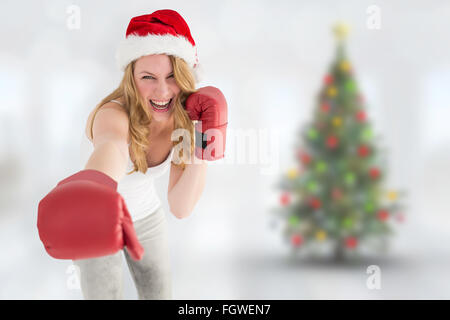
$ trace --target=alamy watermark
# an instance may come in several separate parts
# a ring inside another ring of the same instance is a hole
[[[377,30],[381,29],[381,9],[379,6],[375,5],[370,5],[372,6],[367,7],[366,12],[368,15],[366,22],[366,25],[368,29],[373,30]]]
[[[66,283],[67,288],[70,290],[80,290],[80,268],[73,264],[69,266],[68,266],[66,270],[66,274],[68,275]]]
[[[220,129],[209,129],[204,132],[203,138],[206,146],[203,150],[203,154],[204,158],[212,157],[217,150],[221,152],[225,147],[224,157],[215,161],[208,162],[213,165],[219,164],[234,165],[259,165],[261,175],[273,175],[279,173],[279,143],[280,133],[277,129],[261,128],[239,129],[232,129],[230,128],[226,130],[226,138]],[[171,137],[171,141],[180,141],[174,148],[174,155],[172,161],[176,164],[183,162],[187,164],[192,164],[200,163],[198,159],[190,153],[190,145],[197,142],[192,141],[188,130],[180,128],[173,131]],[[179,151],[183,151],[181,157]]]
[[[79,30],[81,27],[81,10],[79,6],[77,5],[71,5],[66,8],[66,14],[68,14],[68,16],[66,20],[66,25],[69,30]]]
[[[380,290],[381,288],[381,270],[379,266],[377,265],[371,265],[367,267],[366,273],[371,275],[367,278],[366,283],[366,285],[368,289],[373,290],[375,289]]]

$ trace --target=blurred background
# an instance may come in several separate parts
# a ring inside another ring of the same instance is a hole
[[[168,172],[155,183],[167,215],[173,278],[173,299],[450,299],[450,208],[447,195],[450,189],[450,131],[447,126],[450,116],[450,3],[446,1],[261,1],[74,1],[1,1],[0,91],[0,299],[82,299],[81,291],[77,288],[71,261],[53,259],[45,252],[36,228],[38,202],[62,179],[82,169],[79,159],[80,143],[88,114],[100,100],[118,86],[121,76],[114,59],[116,47],[124,35],[130,18],[165,8],[177,10],[187,21],[198,47],[198,55],[204,70],[204,79],[199,86],[213,85],[221,89],[228,101],[229,117],[226,160],[209,165],[205,191],[190,217],[179,221],[169,211],[167,200]],[[366,101],[366,112],[387,153],[388,174],[385,182],[388,188],[407,190],[405,220],[397,229],[388,254],[377,259],[348,264],[318,264],[293,258],[268,210],[280,200],[273,183],[296,162],[294,144],[299,128],[310,120],[323,77],[335,53],[335,42],[330,28],[337,21],[346,21],[351,28],[347,43],[347,53],[356,72],[356,79]],[[367,287],[368,265],[377,265],[381,271],[381,288]],[[135,300],[137,296],[128,268],[124,262],[125,296]],[[269,156],[253,159],[247,154],[237,156],[239,143]],[[373,5],[379,10],[379,29],[367,25],[373,15]],[[234,137],[239,130],[255,135],[244,142]]]

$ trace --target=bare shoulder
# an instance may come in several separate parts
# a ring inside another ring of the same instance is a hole
[[[101,135],[109,135],[119,139],[123,139],[125,138],[128,143],[128,133],[129,119],[126,110],[120,105],[114,102],[107,102],[99,108],[99,109],[96,113],[94,108],[89,115],[86,124],[85,133],[89,140],[93,143],[93,136],[97,137]],[[94,115],[95,117],[92,124],[92,129],[91,126],[91,122]]]

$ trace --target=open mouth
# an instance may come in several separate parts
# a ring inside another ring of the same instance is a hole
[[[164,104],[160,104],[152,101],[153,100],[149,100],[152,107],[154,111],[159,112],[166,112],[170,109],[172,102],[173,99],[170,99],[168,103]]]

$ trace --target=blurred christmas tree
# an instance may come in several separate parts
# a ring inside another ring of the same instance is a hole
[[[344,41],[348,33],[348,27],[340,22],[333,29],[337,41],[336,56],[323,80],[323,85],[319,93],[317,105],[315,109],[312,124],[308,124],[300,133],[302,141],[297,142],[296,149],[297,167],[290,169],[280,180],[277,186],[281,189],[280,206],[272,210],[284,222],[282,234],[295,251],[308,247],[313,252],[326,244],[329,249],[325,253],[339,260],[345,257],[359,255],[361,246],[383,252],[387,250],[387,239],[393,232],[391,224],[395,221],[400,222],[404,219],[402,206],[398,202],[399,196],[405,193],[382,189],[385,168],[379,150],[373,141],[373,133],[365,112],[364,101],[355,81],[353,69],[346,55]]]

